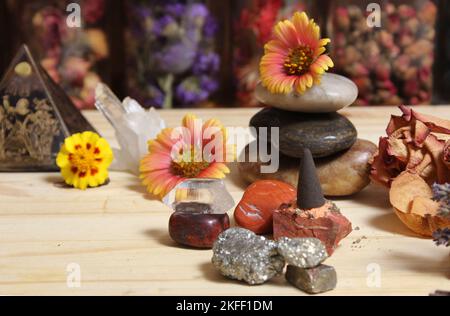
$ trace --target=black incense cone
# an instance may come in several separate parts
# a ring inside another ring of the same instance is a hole
[[[321,186],[318,178],[316,169],[312,154],[308,148],[304,148],[303,153],[303,157],[301,161],[300,170],[300,174],[298,183],[297,196],[297,204],[298,208],[303,209],[310,209],[322,207],[326,203]]]

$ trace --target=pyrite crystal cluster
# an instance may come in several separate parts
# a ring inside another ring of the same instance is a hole
[[[295,266],[301,268],[310,268],[315,267],[321,264],[328,256],[326,249],[323,244],[319,239],[313,238],[301,238],[292,239],[284,237],[278,241],[278,251],[286,261],[287,264]]]
[[[285,265],[285,259],[277,252],[277,243],[262,236],[258,236],[251,231],[239,228],[231,228],[220,235],[216,241],[213,248],[214,256],[213,254],[212,262],[224,276],[234,279],[244,281],[252,285],[262,284],[266,282],[282,272]]]
[[[82,115],[62,89],[50,77],[33,56],[27,46],[23,45],[15,57],[0,83],[0,171],[58,171],[55,161],[58,151],[65,138],[76,133],[95,130]]]
[[[315,294],[335,289],[337,282],[336,273],[332,267],[325,266],[321,264],[329,257],[325,247],[320,240],[312,238],[283,238],[278,241],[269,240],[262,236],[258,236],[251,231],[241,228],[231,228],[220,235],[214,245],[212,263],[223,275],[229,278],[246,282],[251,285],[263,284],[283,272],[286,262],[288,266],[287,280],[296,287],[308,293]]]

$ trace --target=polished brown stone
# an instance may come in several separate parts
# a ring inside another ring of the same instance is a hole
[[[176,212],[172,214],[169,223],[169,233],[172,239],[178,243],[186,246],[203,249],[208,249],[213,247],[214,243],[219,235],[230,227],[230,222],[228,214],[209,214],[185,212]]]
[[[348,150],[327,158],[315,159],[319,179],[325,196],[346,196],[354,194],[362,190],[370,183],[369,174],[370,169],[369,162],[373,155],[377,151],[377,146],[369,141],[360,139]],[[290,184],[296,187],[298,182],[300,159],[292,158],[281,154],[279,170],[275,173],[269,174],[262,174],[260,171],[263,163],[259,162],[242,162],[238,164],[241,177],[250,183],[260,180],[279,180]],[[248,152],[248,146],[245,151]]]
[[[304,269],[289,265],[286,272],[286,280],[294,286],[303,291],[309,294],[318,294],[330,291],[335,289],[337,285],[337,274],[334,268],[330,266],[324,265],[320,265],[317,267],[309,269]]]
[[[280,205],[291,202],[296,196],[296,189],[292,186],[286,183],[274,180],[262,180],[254,183],[247,188],[242,199],[237,206],[234,213],[234,217],[237,224],[242,227],[252,231],[257,234],[268,234],[272,232],[273,228],[273,213]]]

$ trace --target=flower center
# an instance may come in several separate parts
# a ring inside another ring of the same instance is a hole
[[[75,146],[76,152],[69,155],[69,160],[72,166],[72,172],[75,174],[79,174],[80,177],[85,177],[88,172],[91,171],[91,174],[94,175],[98,172],[98,167],[97,169],[96,164],[101,162],[102,160],[101,158],[97,158],[94,156],[100,152],[98,148],[93,149],[91,145],[87,144],[86,148],[84,148],[80,145]]]
[[[305,74],[309,69],[313,61],[313,50],[309,46],[303,45],[302,45],[290,50],[289,54],[285,60],[283,65],[285,70],[288,75],[297,75],[297,76]]]
[[[180,176],[187,178],[193,178],[197,177],[200,173],[210,165],[207,161],[198,161],[201,159],[194,159],[195,155],[194,150],[192,150],[186,154],[181,154],[183,158],[176,161],[172,161],[171,168],[173,173]]]
[[[93,161],[92,157],[84,155],[85,154],[76,154],[73,156],[72,163],[73,165],[77,167],[79,171],[83,172],[87,172],[92,164],[94,162]]]

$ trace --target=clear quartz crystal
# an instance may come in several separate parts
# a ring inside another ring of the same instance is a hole
[[[100,83],[96,89],[96,100],[95,104],[97,108],[108,120],[115,130],[116,136],[121,149],[114,149],[115,160],[111,169],[117,171],[129,171],[138,174],[140,161],[148,152],[148,141],[155,138],[165,126],[165,122],[160,117],[154,109],[146,110],[136,101],[130,98],[126,98],[122,103],[105,84]]]
[[[189,179],[179,184],[171,191],[168,194],[163,200],[164,204],[177,211],[177,206],[185,204],[209,205],[211,214],[224,214],[234,207],[235,203],[232,197],[226,188],[223,181],[218,179]]]

